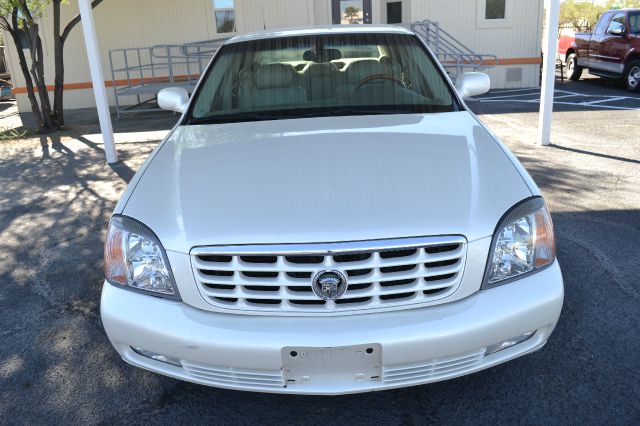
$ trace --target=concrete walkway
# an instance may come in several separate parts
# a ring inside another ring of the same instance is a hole
[[[14,129],[22,126],[22,121],[20,118],[17,107],[15,101],[0,101],[0,132],[9,129]]]

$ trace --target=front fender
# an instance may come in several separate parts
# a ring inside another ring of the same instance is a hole
[[[634,60],[640,60],[640,46],[636,47],[637,46],[633,46],[626,52],[623,63],[625,64],[625,70],[626,72],[626,67]],[[640,45],[640,39],[635,42]]]

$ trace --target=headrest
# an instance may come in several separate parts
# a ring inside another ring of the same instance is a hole
[[[290,65],[280,64],[269,64],[265,65],[262,65],[255,74],[255,83],[258,88],[263,89],[269,88],[288,87],[293,85],[294,70]]]
[[[253,72],[247,69],[242,69],[239,73],[239,79],[242,84],[242,85],[253,84]]]
[[[354,84],[358,83],[367,77],[373,75],[386,73],[386,67],[377,60],[373,59],[369,59],[365,60],[359,60],[350,64],[347,70],[348,77],[350,83]]]
[[[311,63],[305,73],[305,75],[313,75],[311,76],[321,75],[332,76],[340,72],[338,68],[332,63]]]

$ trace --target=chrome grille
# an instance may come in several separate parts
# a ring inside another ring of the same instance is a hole
[[[415,383],[422,383],[426,381],[432,381],[445,379],[445,378],[464,374],[483,362],[485,352],[485,348],[482,349],[474,352],[461,355],[444,358],[434,359],[428,362],[413,364],[398,365],[383,368],[383,375],[382,379],[385,384],[398,384],[409,385]]]
[[[198,364],[182,361],[181,363],[183,368],[187,374],[196,379],[204,382],[210,385],[227,386],[247,386],[253,389],[265,389],[281,388],[285,386],[284,378],[281,371],[250,370],[224,367],[216,367]]]
[[[219,308],[242,311],[284,313],[325,313],[411,306],[435,301],[451,295],[459,287],[466,256],[466,239],[457,236],[338,243],[209,247],[193,248],[192,253],[192,266],[201,294],[211,304]],[[314,294],[311,286],[314,275],[323,270],[339,270],[347,277],[348,285],[346,292],[337,301],[324,301]]]

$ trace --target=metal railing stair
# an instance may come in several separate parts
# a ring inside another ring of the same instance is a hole
[[[118,119],[125,113],[136,112],[159,111],[155,104],[157,92],[166,87],[183,87],[191,94],[213,55],[228,38],[216,39],[177,45],[157,45],[152,47],[117,49],[109,51],[110,66],[115,100],[116,114]],[[497,56],[490,54],[477,54],[440,27],[439,23],[428,20],[411,23],[411,29],[424,40],[450,75],[453,81],[465,70],[480,70],[494,67],[497,63]],[[136,104],[123,106],[123,98],[136,97]]]
[[[459,75],[466,70],[478,71],[495,67],[498,62],[497,56],[492,54],[478,54],[474,52],[442,28],[438,22],[427,20],[413,22],[410,28],[424,40],[440,62],[447,71],[454,82]]]

